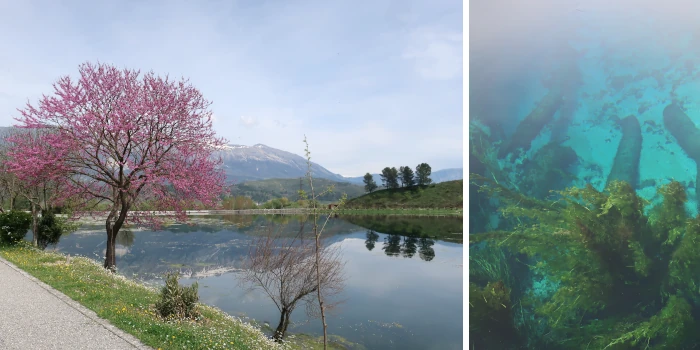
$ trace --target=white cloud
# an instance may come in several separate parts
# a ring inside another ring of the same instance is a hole
[[[245,127],[250,128],[251,128],[257,125],[258,124],[258,120],[254,117],[250,116],[241,116],[239,122],[239,124]]]
[[[410,43],[402,55],[403,58],[413,60],[417,72],[423,77],[427,79],[445,80],[456,79],[462,77],[462,68],[463,64],[462,51],[462,33],[435,28],[424,27],[415,30],[410,37]]]

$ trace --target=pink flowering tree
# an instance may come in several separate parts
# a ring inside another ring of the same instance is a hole
[[[47,209],[56,202],[53,198],[61,192],[60,182],[52,181],[50,176],[45,172],[37,172],[31,173],[31,176],[25,176],[21,179],[12,172],[16,167],[12,166],[19,155],[13,154],[10,162],[7,161],[7,155],[8,151],[12,153],[14,149],[8,149],[8,143],[11,144],[20,140],[24,146],[35,151],[43,149],[42,140],[45,138],[41,135],[52,130],[21,129],[13,131],[2,140],[11,142],[2,142],[0,149],[0,170],[3,174],[1,182],[5,190],[9,190],[11,196],[18,197],[22,197],[29,202],[32,218],[33,245],[37,247],[38,239],[38,235],[39,213]]]
[[[127,223],[139,225],[158,225],[168,214],[182,221],[186,220],[186,210],[196,205],[215,206],[224,188],[224,173],[220,166],[221,160],[212,158],[213,153],[226,143],[216,136],[212,128],[210,104],[187,80],[175,81],[157,76],[152,72],[141,75],[139,71],[120,69],[109,65],[84,63],[79,67],[79,79],[73,80],[67,76],[60,78],[54,85],[54,96],[42,96],[37,106],[29,104],[20,113],[18,127],[50,131],[41,133],[39,141],[18,137],[10,138],[12,145],[8,153],[8,164],[12,172],[25,181],[53,181],[61,184],[60,200],[69,201],[76,210],[88,211],[98,204],[107,203],[106,225],[107,243],[104,267],[116,271],[115,246],[117,233]],[[157,206],[156,210],[140,211],[139,206],[147,203]]]

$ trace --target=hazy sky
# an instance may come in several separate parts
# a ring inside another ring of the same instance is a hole
[[[484,92],[484,85],[493,85],[502,80],[510,80],[529,74],[534,70],[545,70],[567,54],[566,47],[605,44],[607,52],[628,53],[635,55],[634,60],[643,64],[651,62],[661,56],[677,56],[688,53],[688,47],[697,51],[700,41],[687,46],[687,38],[700,35],[700,0],[537,0],[525,1],[503,0],[472,0],[469,6],[469,18],[470,92]]]
[[[76,76],[79,63],[97,61],[179,77],[187,77],[213,104],[216,131],[232,143],[250,145],[260,143],[303,155],[303,135],[307,134],[314,160],[334,172],[349,176],[379,171],[386,166],[414,165],[426,161],[435,169],[463,166],[462,66],[462,2],[457,0],[405,1],[70,1],[0,0],[0,115],[0,125],[13,125],[16,109],[44,94],[52,93],[51,84],[62,75]]]

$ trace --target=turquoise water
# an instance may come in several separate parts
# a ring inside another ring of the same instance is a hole
[[[333,301],[344,301],[328,315],[329,334],[341,337],[354,344],[353,349],[462,349],[463,253],[461,237],[456,244],[454,232],[462,232],[462,218],[409,218],[373,217],[372,224],[366,228],[341,219],[331,219],[324,232],[330,244],[340,246],[345,264],[344,273],[347,277],[344,291]],[[269,298],[260,290],[250,291],[238,283],[240,269],[253,238],[270,227],[291,238],[298,233],[299,223],[295,216],[254,216],[234,215],[229,217],[212,216],[193,217],[194,225],[173,225],[158,231],[140,230],[122,231],[117,239],[117,269],[125,276],[160,285],[164,272],[176,270],[183,274],[182,284],[190,284],[198,280],[200,300],[232,315],[277,327],[279,312]],[[104,224],[84,224],[77,232],[63,237],[56,248],[61,252],[86,256],[102,261],[105,248]],[[304,307],[299,305],[293,314],[288,332],[321,335],[320,321],[306,316]],[[443,228],[426,232],[415,230],[421,223],[433,225],[439,222]],[[414,229],[410,232],[400,232],[395,229],[410,223]],[[453,242],[432,238],[441,235],[450,236]],[[362,217],[354,217],[353,222],[362,223]]]
[[[483,4],[472,10],[470,65],[470,173],[470,265],[470,345],[478,348],[529,349],[626,349],[651,348],[688,349],[700,346],[696,320],[700,320],[700,252],[697,228],[700,137],[700,27],[689,13],[697,13],[698,5],[693,2],[648,3],[619,1],[611,5],[594,2],[578,3],[541,1],[507,7]]]

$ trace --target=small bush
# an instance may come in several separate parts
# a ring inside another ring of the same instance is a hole
[[[42,216],[38,224],[38,229],[37,240],[38,244],[41,249],[45,249],[49,245],[55,245],[58,243],[63,232],[63,230],[59,222],[53,212],[47,210],[42,213]]]
[[[9,213],[0,213],[0,244],[14,245],[21,241],[25,236],[31,225],[32,219],[31,214],[20,211],[10,211]]]
[[[189,287],[181,286],[178,281],[179,279],[179,273],[175,272],[166,274],[165,286],[161,289],[160,299],[155,306],[160,315],[165,318],[193,319],[200,315],[195,305],[199,301],[198,292],[198,283],[196,282]]]

